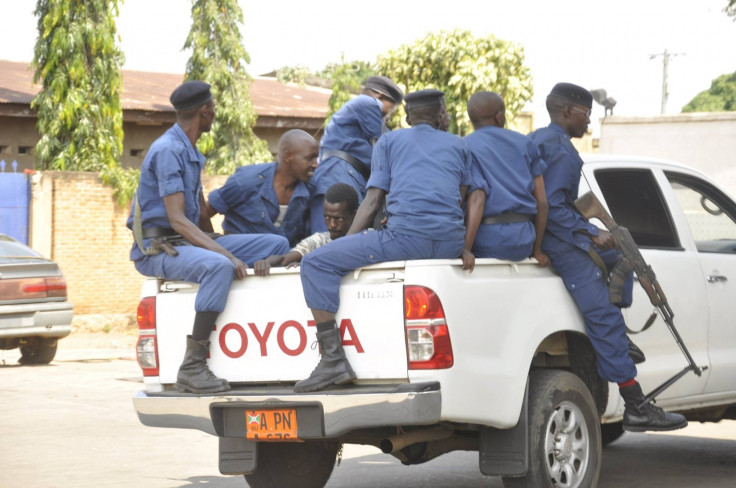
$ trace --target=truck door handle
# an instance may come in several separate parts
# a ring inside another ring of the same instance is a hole
[[[707,282],[710,283],[725,282],[728,280],[726,276],[718,275],[708,275],[707,278]]]

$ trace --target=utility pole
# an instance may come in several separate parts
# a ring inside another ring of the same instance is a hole
[[[669,57],[675,57],[679,55],[683,55],[686,53],[669,53],[666,48],[663,53],[651,54],[650,56],[650,60],[660,56],[663,58],[663,76],[662,87],[661,110],[661,114],[666,114],[666,109],[667,101],[669,93],[668,84],[668,77]]]

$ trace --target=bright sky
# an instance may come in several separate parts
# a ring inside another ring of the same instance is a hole
[[[699,92],[708,88],[715,77],[736,71],[736,23],[722,12],[727,0],[451,0],[439,1],[377,0],[354,2],[343,0],[239,0],[246,21],[241,30],[245,47],[251,57],[250,74],[259,75],[282,66],[302,65],[316,70],[341,59],[373,61],[377,55],[433,32],[457,28],[468,29],[478,36],[491,35],[523,45],[534,82],[535,96],[525,109],[533,111],[537,127],[548,123],[543,99],[557,81],[573,82],[590,89],[603,88],[618,101],[613,113],[617,115],[655,115],[660,112],[663,74],[662,56],[651,60],[651,55],[667,51],[678,55],[670,59],[668,113],[676,113]],[[190,0],[123,0],[118,23],[126,69],[183,73],[189,53],[181,50],[191,25]],[[36,37],[35,0],[0,0],[0,16],[3,20],[0,41],[0,60],[31,61]],[[604,116],[604,108],[594,104],[592,120]]]

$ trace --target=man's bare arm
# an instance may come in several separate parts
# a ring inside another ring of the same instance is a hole
[[[550,258],[542,251],[541,247],[547,220],[549,206],[548,205],[544,183],[543,175],[535,176],[534,183],[534,189],[533,193],[537,204],[537,212],[534,221],[535,225],[536,237],[533,249],[533,257],[537,259],[539,267],[547,267],[550,263]]]
[[[480,189],[471,192],[467,197],[466,214],[465,223],[466,223],[465,246],[462,257],[463,265],[463,269],[467,269],[473,271],[475,262],[475,258],[471,250],[476,237],[479,226],[483,216],[486,199],[485,192]]]
[[[372,225],[376,215],[382,204],[385,198],[386,192],[383,190],[373,187],[374,188],[369,188],[364,199],[359,207],[352,224],[347,234],[353,234],[361,231],[371,226]]]

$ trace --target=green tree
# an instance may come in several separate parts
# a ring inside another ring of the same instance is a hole
[[[736,19],[736,0],[728,0],[727,6],[724,8],[724,12],[729,16],[734,18],[735,21]]]
[[[250,97],[251,78],[245,68],[251,59],[243,46],[239,26],[243,21],[243,13],[236,0],[192,0],[192,26],[183,48],[192,48],[192,54],[187,64],[185,78],[189,80],[202,80],[212,85],[212,90],[217,106],[216,115],[211,132],[201,136],[197,147],[208,157],[207,171],[213,174],[230,174],[239,166],[272,160],[266,142],[258,138],[252,130],[257,117]]]
[[[325,120],[325,127],[333,114],[355,95],[359,93],[363,82],[369,77],[375,74],[375,67],[369,63],[364,61],[358,61],[346,62],[342,56],[340,63],[330,64],[322,71],[321,76],[332,80],[332,93],[328,103],[329,105],[327,116]]]
[[[38,33],[32,65],[34,72],[34,82],[40,82],[42,89],[30,104],[38,112],[37,125],[41,137],[36,147],[37,169],[44,170],[99,171],[105,183],[113,185],[115,195],[122,204],[129,199],[136,180],[134,172],[122,170],[119,162],[123,146],[122,111],[120,97],[122,84],[119,70],[123,61],[115,21],[118,14],[118,0],[38,0],[35,13],[38,18]]]
[[[408,92],[429,88],[444,90],[451,121],[450,130],[462,136],[472,131],[466,110],[466,102],[473,93],[483,90],[494,91],[504,98],[509,118],[513,118],[534,95],[530,70],[524,64],[524,49],[512,42],[499,39],[491,35],[484,37],[476,37],[468,30],[454,30],[428,34],[422,38],[402,46],[379,57],[377,63],[377,72],[391,78]],[[394,117],[402,117],[398,110]]]
[[[731,74],[725,74],[712,81],[711,87],[695,96],[688,104],[683,107],[682,112],[708,112],[731,111],[736,111],[736,72]]]
[[[302,66],[285,66],[276,70],[276,76],[277,80],[283,83],[295,83],[301,86],[305,85],[307,83],[307,79],[314,75],[309,68]]]

